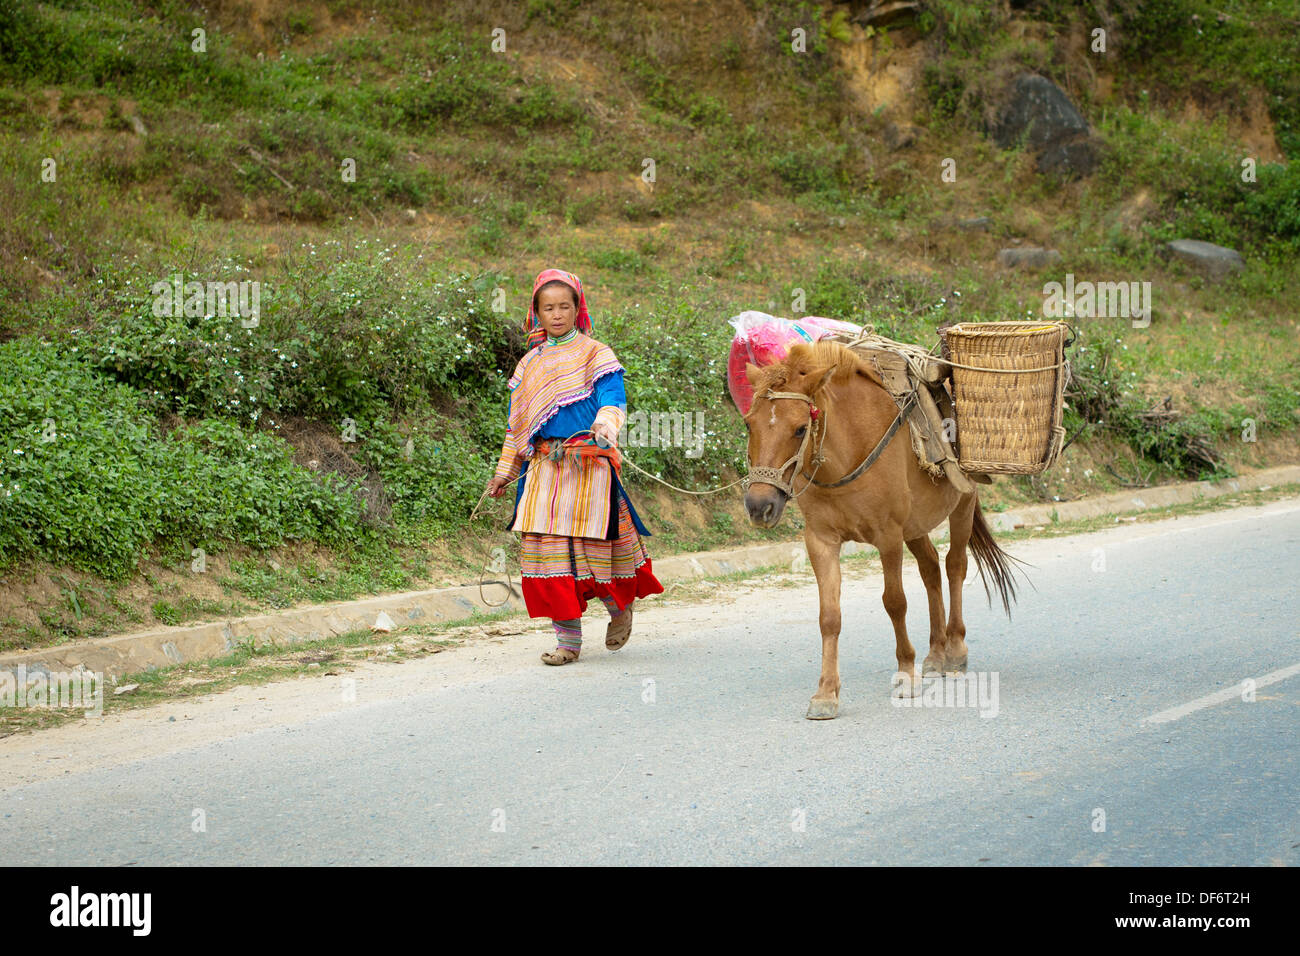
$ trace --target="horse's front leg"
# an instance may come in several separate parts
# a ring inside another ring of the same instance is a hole
[[[822,659],[821,674],[817,691],[811,700],[806,717],[810,719],[830,719],[837,716],[840,685],[838,662],[838,641],[841,625],[840,597],[841,585],[840,551],[841,543],[838,538],[819,536],[810,527],[805,530],[805,544],[819,587],[819,623],[822,640]]]

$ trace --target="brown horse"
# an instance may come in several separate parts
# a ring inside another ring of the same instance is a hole
[[[975,493],[962,493],[945,478],[931,478],[919,465],[903,424],[896,439],[886,439],[900,412],[875,369],[854,352],[835,342],[793,346],[784,363],[763,368],[750,364],[747,370],[755,401],[745,418],[751,481],[744,501],[752,523],[773,528],[793,493],[805,518],[805,546],[819,586],[822,675],[806,716],[810,719],[830,719],[837,715],[839,691],[838,640],[841,627],[839,555],[844,541],[868,542],[879,551],[885,578],[883,602],[894,628],[898,669],[893,681],[895,697],[916,697],[922,688],[905,622],[907,604],[902,584],[903,546],[914,554],[927,590],[930,619],[930,645],[922,675],[965,672],[968,654],[962,611],[962,588],[967,570],[967,546],[973,553],[987,594],[990,575],[1008,614],[1015,592],[1010,556],[995,543]],[[946,558],[950,610],[946,622],[938,555],[928,533],[948,518],[951,542]],[[880,454],[866,469],[851,477],[876,449]]]

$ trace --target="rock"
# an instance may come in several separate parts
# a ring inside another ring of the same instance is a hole
[[[1023,136],[1027,146],[1038,150],[1090,131],[1086,121],[1061,90],[1054,83],[1039,75],[1026,73],[1018,76],[1014,82],[1010,94],[993,127],[993,136],[998,146],[1005,149],[1016,145]]]
[[[415,210],[409,208],[404,211],[404,216],[407,222],[414,223],[417,218],[417,214]]]
[[[920,3],[915,0],[872,0],[866,8],[853,15],[852,22],[865,26],[884,27],[902,20],[916,17],[920,12]]]
[[[1043,269],[1059,261],[1061,257],[1059,251],[1046,249],[1039,247],[1025,247],[1023,248],[1003,248],[997,254],[997,262],[1005,268],[1018,268],[1034,270]]]
[[[1211,279],[1217,281],[1244,269],[1244,261],[1239,253],[1234,250],[1211,243],[1197,240],[1180,239],[1167,242],[1163,248],[1166,254],[1171,255],[1188,263]]]
[[[915,126],[907,124],[899,125],[890,121],[885,127],[882,134],[885,145],[891,152],[906,148],[915,144],[920,130]]]
[[[1099,157],[1099,152],[1095,141],[1089,137],[1050,146],[1039,155],[1036,164],[1037,171],[1041,173],[1050,173],[1067,178],[1088,176],[1095,171]]]
[[[992,225],[992,221],[990,217],[984,216],[963,220],[957,223],[958,228],[969,231],[989,231]]]
[[[115,695],[127,694],[138,689],[139,685],[138,683],[122,685],[120,685],[113,690]]]
[[[141,118],[137,115],[133,115],[129,117],[129,122],[135,134],[140,137],[146,137],[148,133],[147,129]]]
[[[380,611],[377,616],[376,621],[370,628],[372,632],[379,633],[387,633],[392,631],[394,626],[394,622],[386,612]]]
[[[1037,167],[1040,172],[1050,172],[1066,176],[1090,174],[1097,166],[1098,148],[1086,120],[1061,89],[1049,80],[1036,74],[1025,73],[1017,77],[991,130],[994,140],[1004,150],[1023,142],[1027,148],[1039,153]]]

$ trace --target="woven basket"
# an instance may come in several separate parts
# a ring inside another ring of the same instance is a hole
[[[961,468],[972,473],[1034,475],[1046,470],[1060,454],[1065,436],[1062,420],[1063,396],[1069,370],[1064,354],[1067,325],[1059,322],[1000,322],[996,323],[964,323],[942,330],[947,354],[951,358],[956,422],[958,462]]]

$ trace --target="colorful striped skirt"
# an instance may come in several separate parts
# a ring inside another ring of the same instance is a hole
[[[613,599],[621,610],[639,598],[663,592],[663,587],[654,576],[650,558],[633,523],[624,495],[618,494],[618,537],[609,540],[523,532],[521,540],[522,589],[529,616],[565,620],[580,617],[590,599],[608,597]]]

